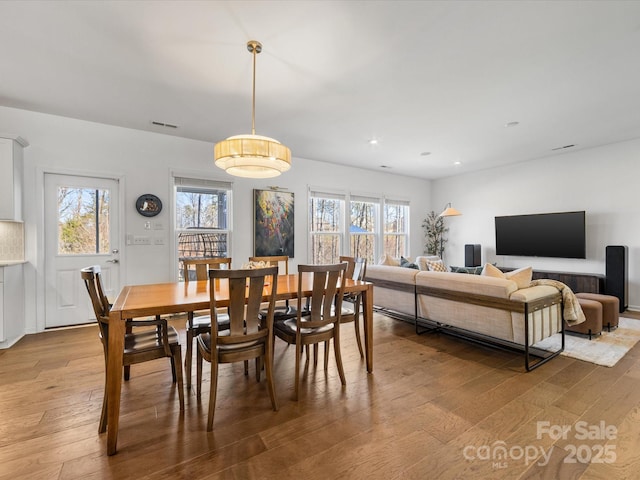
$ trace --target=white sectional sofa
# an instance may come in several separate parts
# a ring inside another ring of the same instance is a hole
[[[483,342],[523,350],[525,355],[525,367],[528,371],[551,359],[562,351],[542,352],[530,348],[537,342],[556,333],[562,333],[562,348],[564,343],[562,296],[556,288],[546,285],[528,286],[531,280],[519,283],[513,279],[470,274],[430,271],[387,265],[372,265],[367,267],[366,279],[374,283],[374,303],[378,309],[406,318],[412,319],[415,323],[417,332],[437,329],[464,336]],[[531,356],[540,357],[534,364],[531,360]]]

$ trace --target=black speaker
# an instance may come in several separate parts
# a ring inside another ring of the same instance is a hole
[[[481,266],[481,244],[465,244],[465,267]]]
[[[606,246],[605,293],[611,295],[618,297],[619,301],[619,313],[624,312],[628,306],[628,246]]]

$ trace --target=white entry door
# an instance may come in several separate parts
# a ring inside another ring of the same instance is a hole
[[[93,265],[100,265],[106,295],[112,300],[119,291],[119,241],[118,222],[119,185],[116,179],[50,174],[45,174],[45,187],[44,191],[45,205],[45,328],[82,324],[96,321],[86,288],[80,276],[80,269]]]

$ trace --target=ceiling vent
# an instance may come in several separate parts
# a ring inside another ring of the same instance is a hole
[[[160,126],[168,128],[177,129],[178,127],[177,125],[161,122],[155,121],[151,121],[152,124],[158,126]]]
[[[552,151],[556,151],[564,149],[566,149],[571,148],[576,146],[573,144],[569,144],[571,145],[567,145],[559,147],[553,148]]]

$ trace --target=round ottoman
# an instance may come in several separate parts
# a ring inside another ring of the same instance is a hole
[[[565,323],[565,331],[584,334],[588,335],[590,340],[593,334],[594,335],[600,334],[602,332],[603,322],[603,311],[602,304],[598,301],[577,297],[586,319],[586,321],[579,324],[569,326],[569,325]]]
[[[612,327],[617,327],[619,322],[619,300],[616,296],[592,293],[576,293],[576,297],[586,299],[598,301],[603,306],[603,328],[605,325],[610,332]]]

